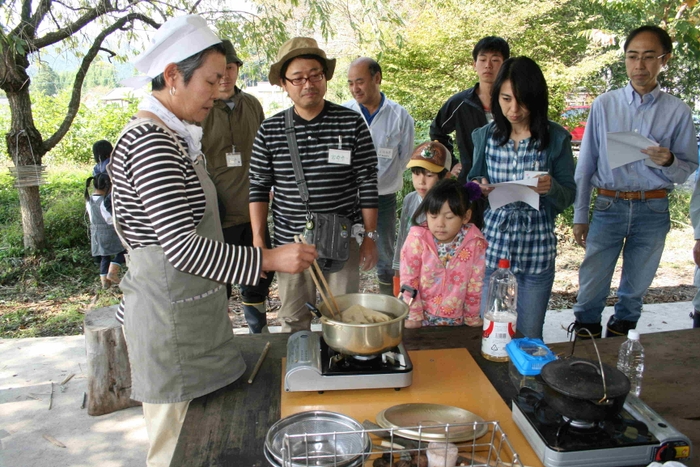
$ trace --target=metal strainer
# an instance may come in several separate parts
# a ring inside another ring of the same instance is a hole
[[[363,427],[355,420],[342,414],[325,411],[310,411],[292,415],[277,422],[270,428],[266,436],[265,449],[280,465],[296,467],[317,466],[326,466],[349,467],[353,465],[360,465],[371,448],[371,442],[369,436],[363,431]]]

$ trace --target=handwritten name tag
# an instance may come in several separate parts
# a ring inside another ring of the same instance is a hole
[[[329,149],[328,162],[332,164],[350,165],[351,161],[351,151],[349,150],[333,149]]]
[[[242,158],[240,153],[227,153],[226,156],[227,167],[241,167],[242,165]]]
[[[394,158],[398,151],[398,148],[387,148],[383,147],[378,150],[377,154],[379,158],[386,159],[390,159]]]

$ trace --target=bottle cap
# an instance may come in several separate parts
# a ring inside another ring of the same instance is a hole
[[[498,268],[508,268],[510,267],[510,263],[509,259],[499,259],[498,266]]]
[[[628,339],[633,340],[638,340],[640,339],[640,335],[638,331],[635,329],[630,329],[628,332]]]

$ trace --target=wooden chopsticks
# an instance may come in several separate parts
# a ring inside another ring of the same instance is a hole
[[[314,268],[315,269],[310,271],[313,281],[321,296],[326,308],[330,311],[332,318],[338,321],[341,320],[339,307],[323,274],[315,258],[313,262]],[[308,244],[302,235],[295,235],[294,238],[296,243]],[[328,294],[329,300],[324,292],[324,290]]]

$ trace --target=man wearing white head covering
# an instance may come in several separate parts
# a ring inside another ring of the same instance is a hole
[[[152,82],[152,94],[140,103],[137,117],[128,124],[118,139],[109,168],[113,182],[114,225],[129,253],[131,266],[119,285],[125,294],[116,315],[123,324],[129,350],[132,377],[131,398],[142,402],[150,445],[147,466],[166,466],[170,463],[190,400],[224,387],[239,378],[245,370],[245,364],[235,343],[227,310],[226,283],[256,284],[263,270],[303,271],[315,257],[314,249],[279,249],[263,251],[259,248],[231,246],[223,242],[217,208],[216,191],[205,169],[200,149],[201,129],[193,124],[204,120],[218,94],[218,85],[225,68],[225,55],[219,39],[197,15],[172,18],[157,31],[153,44],[136,60],[136,68],[146,76],[130,79],[131,85]]]
[[[359,292],[359,266],[368,271],[377,263],[377,157],[369,130],[360,114],[325,100],[326,84],[333,76],[336,59],[329,59],[313,38],[296,37],[283,44],[269,73],[270,83],[282,86],[294,103],[293,112],[288,109],[264,121],[255,139],[250,168],[250,212],[255,246],[263,247],[270,191],[273,186],[275,195],[272,205],[275,245],[283,245],[294,241],[294,235],[301,234],[307,224],[307,212],[335,214],[348,218],[351,223],[363,225],[365,233],[361,247],[350,238],[348,260],[340,265],[324,260],[325,275],[334,294]],[[294,275],[279,272],[278,287],[281,303],[278,315],[282,321],[282,332],[292,332],[310,328],[311,315],[305,306],[305,302],[316,302],[316,288],[307,273]],[[285,130],[285,115],[290,119],[308,192],[308,206],[303,202],[296,181]]]

